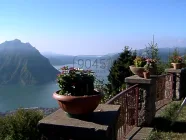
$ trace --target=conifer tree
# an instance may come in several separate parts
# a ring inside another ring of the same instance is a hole
[[[146,45],[146,56],[149,58],[157,60],[159,63],[160,59],[159,54],[158,50],[159,52],[158,45],[158,44],[154,42],[154,36],[153,34],[153,39],[150,44],[149,42],[147,47]]]
[[[129,68],[130,65],[133,65],[133,61],[136,56],[136,51],[132,51],[128,46],[125,46],[123,51],[118,58],[118,59],[115,60],[110,70],[110,72],[108,76],[108,81],[110,82],[112,91],[116,94],[119,93],[120,89],[123,85],[125,81],[125,78],[132,75],[132,74]]]
[[[147,47],[146,45],[146,51],[145,49],[146,54],[146,57],[153,59],[154,59],[158,62],[156,62],[156,68],[155,66],[156,72],[156,74],[159,75],[163,73],[166,66],[166,64],[161,61],[159,54],[158,44],[157,43],[156,44],[154,40],[154,36],[153,34],[153,39],[150,44],[149,42]]]

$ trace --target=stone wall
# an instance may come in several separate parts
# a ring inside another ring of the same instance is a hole
[[[185,68],[181,69],[177,69],[169,68],[170,69],[166,69],[165,72],[173,74],[173,95],[174,99],[178,100],[182,100],[181,99],[186,97],[186,70]]]
[[[126,85],[127,83],[127,88],[128,88],[133,85],[138,84],[139,84],[139,111],[138,116],[139,114],[138,121],[138,125],[141,126],[149,126],[151,123],[155,116],[156,108],[155,106],[156,92],[155,80],[153,79],[145,79],[135,75],[134,76],[128,77],[125,79]]]

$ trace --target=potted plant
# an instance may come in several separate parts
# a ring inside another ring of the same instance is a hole
[[[170,64],[172,64],[174,69],[180,69],[182,66],[182,62],[183,60],[181,56],[173,56],[171,60],[172,63]]]
[[[151,74],[149,75],[152,75],[156,73],[156,67],[157,69],[156,62],[158,62],[154,59],[148,59],[150,58],[146,59],[146,65],[144,66],[146,70],[146,72],[148,68],[148,72]]]
[[[145,71],[143,73],[145,79],[148,79],[150,76],[150,69],[152,69],[153,68],[150,62],[151,61],[147,61],[146,65],[144,67]]]
[[[174,69],[180,69],[182,67],[183,59],[180,55],[178,48],[175,48],[171,55],[170,54],[169,59],[171,63],[171,65],[172,65]]]
[[[144,67],[144,66],[146,63],[145,58],[138,56],[134,59],[134,65],[130,66],[129,67],[132,73],[139,76],[139,77],[143,77]]]
[[[97,107],[101,100],[102,96],[102,94],[95,89],[94,88],[94,83],[95,79],[94,74],[91,70],[84,70],[77,68],[73,68],[63,67],[62,70],[61,75],[60,73],[57,77],[57,82],[60,88],[60,90],[59,90],[54,93],[53,94],[53,98],[57,100],[59,105],[67,114],[71,116],[74,115],[81,115],[88,114],[94,111]]]

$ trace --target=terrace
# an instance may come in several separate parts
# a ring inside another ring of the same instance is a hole
[[[170,68],[165,70],[166,74],[162,75],[151,75],[150,79],[141,78],[135,75],[125,79],[126,85],[127,83],[127,88],[121,92],[104,104],[100,104],[95,111],[93,116],[88,119],[86,118],[78,119],[66,117],[66,115],[62,110],[58,110],[43,119],[39,123],[39,130],[42,135],[42,139],[51,140],[57,139],[74,140],[91,140],[95,139],[100,140],[116,140],[133,139],[138,140],[147,138],[153,129],[152,124],[156,117],[156,114],[165,106],[175,100],[180,100],[185,96],[184,92],[186,87],[182,84],[186,82],[186,69],[181,69],[175,70]]]

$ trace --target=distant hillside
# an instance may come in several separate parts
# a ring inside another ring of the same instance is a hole
[[[174,47],[172,48],[158,48],[159,50],[158,49],[159,56],[162,61],[167,62],[170,54],[173,53],[173,52],[175,48]],[[181,56],[185,54],[186,54],[186,47],[177,47]],[[147,49],[138,49],[140,50],[135,50],[137,51],[137,55],[142,56],[146,56],[145,51]],[[118,54],[113,54],[112,58],[113,60],[113,61],[117,59],[119,57],[120,53],[116,53]]]
[[[44,56],[49,59],[50,63],[53,65],[61,65],[72,64],[75,62],[73,61],[81,60],[81,59],[85,61],[87,60],[91,60],[93,61],[100,58],[102,56],[94,55],[79,55],[75,56],[71,55],[64,55],[48,53],[42,53],[43,55]]]
[[[174,47],[170,48],[166,47],[168,48],[158,48],[159,50],[159,56],[163,62],[164,61],[167,62],[170,54],[173,53],[173,52],[175,48]],[[177,47],[179,51],[180,55],[182,55],[186,54],[186,47]],[[145,56],[145,49],[139,49],[141,50],[137,50],[138,55]]]
[[[7,41],[1,44],[0,45],[0,83],[1,85],[18,84],[25,85],[42,84],[50,82],[55,80],[57,75],[59,72],[50,64],[49,60],[40,54],[39,51],[28,43],[22,43],[20,40],[16,39],[12,41]]]
[[[83,55],[73,56],[67,55],[63,55],[48,53],[43,53],[44,56],[49,59],[50,63],[53,65],[60,65],[73,64],[74,62],[74,60],[82,60],[80,59],[84,60],[84,61],[89,59],[90,60],[95,61],[97,59],[101,60],[102,59],[109,59],[107,58],[111,59],[112,62],[118,58],[120,54],[120,52],[116,53],[111,53],[100,56],[96,55]],[[169,54],[173,52],[174,50],[174,48],[159,48],[159,56],[163,62],[164,61],[167,62],[168,60]],[[139,49],[138,51],[137,49],[137,54],[141,56],[145,56],[145,49]],[[180,52],[181,55],[186,54],[186,47],[181,47],[183,48],[178,48]]]
[[[42,53],[42,55],[46,57],[47,59],[48,57],[48,59],[52,65],[62,65],[69,64],[73,64],[73,62],[74,56],[66,55],[52,54],[46,53]]]

